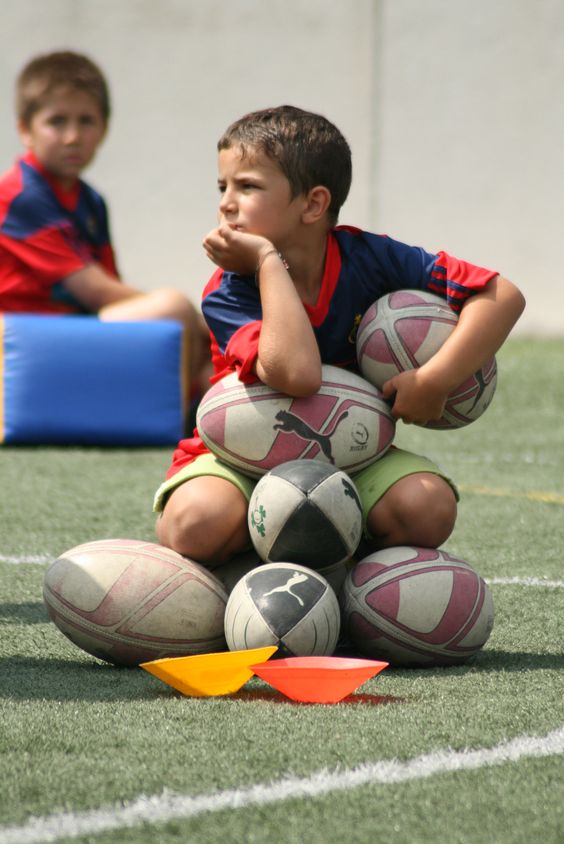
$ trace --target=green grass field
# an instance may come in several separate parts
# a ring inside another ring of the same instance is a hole
[[[459,483],[462,493],[457,529],[444,548],[470,562],[490,583],[496,608],[495,628],[484,650],[465,666],[447,669],[387,670],[339,705],[295,705],[255,678],[234,696],[204,699],[183,697],[140,669],[118,669],[94,659],[71,644],[48,619],[40,593],[46,564],[71,546],[96,538],[125,537],[154,540],[151,497],[169,462],[171,449],[1,448],[0,641],[0,844],[50,841],[109,842],[357,842],[411,844],[419,842],[564,842],[563,804],[564,696],[563,672],[564,406],[564,340],[511,340],[498,356],[500,379],[496,397],[485,417],[463,431],[437,432],[402,426],[397,441],[436,459]]]

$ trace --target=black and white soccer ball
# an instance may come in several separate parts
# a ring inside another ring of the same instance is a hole
[[[360,541],[362,532],[362,509],[358,491],[349,476],[343,471],[319,461],[301,459],[283,463],[266,474],[257,483],[249,505],[248,524],[252,541],[259,556],[266,562],[294,562],[318,570],[345,561],[353,555]]]
[[[243,576],[232,590],[226,608],[224,623],[226,641],[230,650],[241,650],[272,645],[279,647],[278,656],[332,655],[336,647],[340,630],[340,611],[337,597],[328,582],[318,573],[306,567],[290,563],[272,563],[261,565]]]

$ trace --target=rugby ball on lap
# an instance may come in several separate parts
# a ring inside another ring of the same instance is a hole
[[[426,291],[412,290],[399,290],[381,297],[368,309],[360,323],[357,335],[357,357],[360,370],[366,379],[380,390],[386,381],[401,372],[417,368],[427,362],[439,349],[455,328],[458,317],[443,298]],[[469,378],[449,395],[443,416],[438,420],[428,423],[424,427],[439,429],[449,429],[463,427],[480,417],[490,404],[495,391],[497,380],[496,359],[492,357],[479,371]]]
[[[348,574],[340,595],[344,630],[360,653],[371,658],[383,659],[397,666],[437,666],[462,664],[485,644],[493,628],[494,614],[492,596],[487,585],[470,564],[439,549],[406,546],[385,549],[365,557]]]
[[[44,577],[43,596],[50,618],[64,635],[87,653],[117,665],[129,666],[164,657],[191,655],[225,650],[224,617],[228,594],[220,581],[202,566],[160,545],[136,540],[110,539],[81,544],[65,552],[49,566]]]
[[[282,463],[298,459],[316,459],[331,464],[348,473],[360,470],[382,456],[390,446],[395,432],[395,422],[379,390],[357,374],[333,366],[323,365],[321,389],[313,396],[296,398],[275,390],[257,379],[250,383],[242,383],[235,373],[229,374],[215,384],[203,397],[198,409],[197,422],[198,431],[206,446],[224,462],[251,476],[260,476]]]

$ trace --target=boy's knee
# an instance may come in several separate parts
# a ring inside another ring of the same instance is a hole
[[[457,514],[456,498],[452,489],[446,481],[439,476],[428,473],[420,473],[405,477],[396,482],[377,503],[368,516],[368,528],[377,547],[387,547],[401,545],[416,545],[424,547],[438,547],[448,539],[454,527]]]
[[[183,555],[203,564],[218,564],[237,551],[243,550],[248,540],[247,517],[247,504],[242,494],[231,496],[232,500],[221,507],[215,506],[219,500],[214,501],[206,496],[190,495],[188,483],[172,493],[156,524],[156,532],[159,542]]]
[[[170,287],[156,288],[145,295],[153,308],[156,315],[163,318],[175,318],[191,328],[197,323],[197,311],[185,294],[175,288]]]

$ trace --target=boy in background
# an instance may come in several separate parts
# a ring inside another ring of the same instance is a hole
[[[64,50],[40,56],[30,61],[21,71],[16,84],[17,128],[26,152],[0,180],[0,312],[47,314],[88,313],[107,321],[170,319],[179,321],[185,329],[188,371],[192,393],[207,390],[209,373],[209,339],[202,317],[183,294],[172,288],[162,288],[144,293],[120,281],[111,243],[106,205],[102,196],[80,178],[83,170],[91,163],[106,134],[110,113],[110,99],[107,83],[100,69],[88,57]]]
[[[218,143],[219,226],[205,237],[204,248],[218,268],[204,291],[202,309],[211,331],[215,379],[236,370],[242,380],[255,376],[274,389],[295,396],[312,396],[320,387],[323,363],[356,369],[355,330],[363,314],[376,299],[391,291],[408,287],[440,293],[460,315],[455,330],[430,361],[418,369],[399,374],[384,384],[384,396],[393,401],[393,416],[411,424],[440,418],[449,392],[478,370],[499,349],[523,310],[524,298],[514,285],[494,271],[481,268],[440,252],[436,255],[382,236],[335,224],[350,187],[352,173],[350,149],[340,131],[323,117],[287,105],[250,114],[231,124]],[[199,436],[180,441],[166,479],[155,496],[159,542],[212,568],[248,546],[247,508],[255,481],[223,464],[207,451]],[[438,547],[448,538],[455,524],[457,493],[453,484],[430,459],[393,447],[382,458],[353,476],[362,502],[368,550],[403,545]]]

